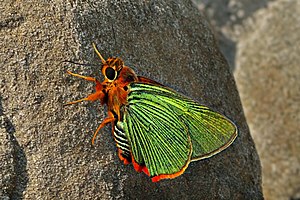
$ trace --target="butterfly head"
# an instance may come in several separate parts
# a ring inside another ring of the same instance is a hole
[[[117,58],[115,58],[111,57],[106,60],[104,64],[103,62],[102,65],[101,71],[105,78],[108,82],[111,82],[117,79],[120,72],[123,69],[124,63],[121,59]]]
[[[110,83],[118,79],[121,82],[125,84],[136,81],[138,79],[133,70],[128,67],[124,66],[124,62],[119,58],[111,57],[106,60],[103,58],[97,49],[94,43],[93,46],[100,59],[101,59],[102,65],[101,71],[105,78],[105,82],[110,82]]]

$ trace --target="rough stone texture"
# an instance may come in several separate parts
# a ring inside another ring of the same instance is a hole
[[[151,198],[180,199],[262,199],[260,163],[245,120],[233,77],[225,60],[218,50],[208,24],[191,2],[173,1],[162,2],[142,1],[122,1],[118,3],[112,3],[108,1],[86,1],[82,2],[64,1],[34,1],[18,2],[6,0],[1,5],[0,37],[1,41],[0,69],[1,121],[1,145],[0,198],[22,199],[133,199]],[[149,77],[175,89],[225,114],[236,122],[239,129],[239,136],[231,147],[210,159],[192,163],[183,175],[175,179],[153,183],[143,174],[136,173],[132,166],[124,166],[118,159],[115,146],[108,127],[101,131],[94,147],[90,143],[93,132],[104,117],[106,111],[97,104],[84,103],[66,108],[62,106],[65,102],[83,97],[92,92],[92,84],[66,75],[66,69],[86,75],[99,76],[99,67],[89,67],[59,63],[64,60],[72,60],[82,62],[99,64],[99,60],[91,48],[91,41],[96,42],[104,57],[119,56],[139,74]]]
[[[300,70],[299,66],[300,60],[300,1],[277,1],[270,4],[269,7],[256,13],[251,21],[246,23],[245,28],[245,32],[240,39],[237,56],[237,68],[235,74],[238,86],[251,132],[253,136],[262,161],[263,177],[263,188],[265,199],[300,199],[300,133],[299,129],[300,119]]]

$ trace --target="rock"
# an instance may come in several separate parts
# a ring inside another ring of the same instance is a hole
[[[171,2],[125,1],[116,2],[106,1],[65,2],[60,1],[44,2],[13,2],[5,0],[4,5],[5,11],[1,15],[1,62],[0,90],[3,113],[14,128],[9,134],[7,129],[1,129],[4,135],[10,135],[7,142],[17,148],[15,158],[22,158],[18,165],[21,171],[9,170],[17,178],[15,185],[19,190],[11,190],[11,194],[2,193],[4,197],[14,197],[20,193],[24,199],[106,199],[119,198],[132,199],[136,198],[195,199],[262,199],[260,162],[247,126],[234,80],[224,57],[220,54],[207,22],[191,2]],[[91,47],[92,42],[96,43],[104,57],[119,56],[139,74],[160,82],[226,115],[236,123],[239,129],[239,135],[236,141],[225,151],[209,159],[192,163],[183,175],[175,179],[153,183],[146,175],[136,173],[132,166],[124,166],[118,159],[114,142],[109,127],[102,130],[97,138],[95,147],[90,144],[93,132],[105,117],[105,110],[96,103],[84,103],[63,108],[64,103],[84,97],[93,91],[92,84],[66,75],[66,69],[85,75],[99,76],[100,72],[99,60]],[[91,67],[68,64],[61,64],[62,60],[71,60],[83,63],[89,63]],[[0,147],[9,152],[7,144]],[[7,172],[0,171],[2,177]],[[97,63],[97,67],[91,65]]]
[[[261,10],[254,15],[252,20],[245,23],[244,32],[239,40],[238,46],[236,69],[235,75],[251,133],[255,141],[261,160],[263,172],[263,188],[265,199],[299,199],[300,183],[300,134],[299,130],[300,114],[299,94],[300,88],[300,71],[299,67],[300,59],[300,20],[299,16],[300,12],[300,1],[277,1],[270,4],[268,8]]]

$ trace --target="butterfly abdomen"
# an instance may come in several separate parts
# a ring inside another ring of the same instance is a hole
[[[115,126],[114,127],[114,137],[116,144],[116,145],[119,149],[120,152],[121,150],[121,155],[129,161],[131,158],[131,148],[126,135],[124,131],[122,126],[122,122],[117,122]]]

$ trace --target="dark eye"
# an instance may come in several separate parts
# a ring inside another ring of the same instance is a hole
[[[108,66],[105,70],[105,74],[108,79],[110,80],[114,80],[116,77],[116,72],[113,68],[109,67]]]

